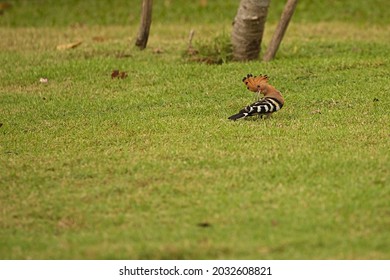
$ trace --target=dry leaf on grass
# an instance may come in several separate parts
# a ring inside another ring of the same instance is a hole
[[[113,79],[119,76],[119,70],[113,70],[113,72],[111,74],[111,78]]]
[[[66,44],[57,45],[57,50],[63,50],[72,49],[77,47],[82,44],[82,41],[77,41],[79,42],[75,42]]]
[[[120,74],[120,78],[124,79],[125,78],[129,75],[125,72],[121,72]]]
[[[92,37],[92,40],[95,42],[103,42],[108,40],[108,39],[102,36],[96,36]]]
[[[159,48],[154,48],[153,51],[154,54],[160,54],[164,52],[163,49]]]
[[[117,70],[113,70],[112,74],[111,72],[111,77],[112,79],[116,78],[120,79],[119,78],[123,79],[127,77],[129,75],[126,72]]]
[[[311,114],[321,114],[321,110],[318,109],[316,110],[311,111]]]

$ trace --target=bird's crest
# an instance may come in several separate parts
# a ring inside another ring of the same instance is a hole
[[[247,89],[254,92],[258,92],[260,88],[260,84],[264,83],[268,83],[268,76],[266,75],[253,76],[252,74],[249,74],[245,77],[244,77],[242,81],[244,82],[247,87]]]

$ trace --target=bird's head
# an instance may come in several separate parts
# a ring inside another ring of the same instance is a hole
[[[242,81],[244,82],[248,90],[255,92],[259,92],[263,90],[264,90],[265,86],[268,82],[268,76],[266,75],[253,76],[252,74],[249,74],[245,77],[244,77]]]

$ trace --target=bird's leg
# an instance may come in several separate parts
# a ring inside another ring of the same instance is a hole
[[[259,114],[258,117],[260,119],[269,119],[271,117],[272,113],[267,113],[265,114]]]

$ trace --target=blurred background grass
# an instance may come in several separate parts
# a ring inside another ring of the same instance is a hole
[[[94,25],[127,25],[138,24],[141,4],[141,0],[118,0],[108,1],[90,0],[86,1],[82,0],[15,0],[6,2],[12,5],[0,18],[0,26],[25,27],[56,26],[65,26],[77,24]],[[373,0],[369,1],[357,0],[330,0],[326,1],[300,0],[294,18],[294,22],[313,22],[332,21],[349,22],[357,24],[390,24],[390,13],[388,8],[389,4],[388,0]],[[153,22],[168,23],[177,22],[194,24],[199,23],[209,23],[228,22],[233,20],[239,4],[239,0],[198,0],[194,1],[178,0],[165,0],[161,1],[154,1]],[[268,17],[268,23],[277,23],[286,1],[278,0],[272,0]]]

